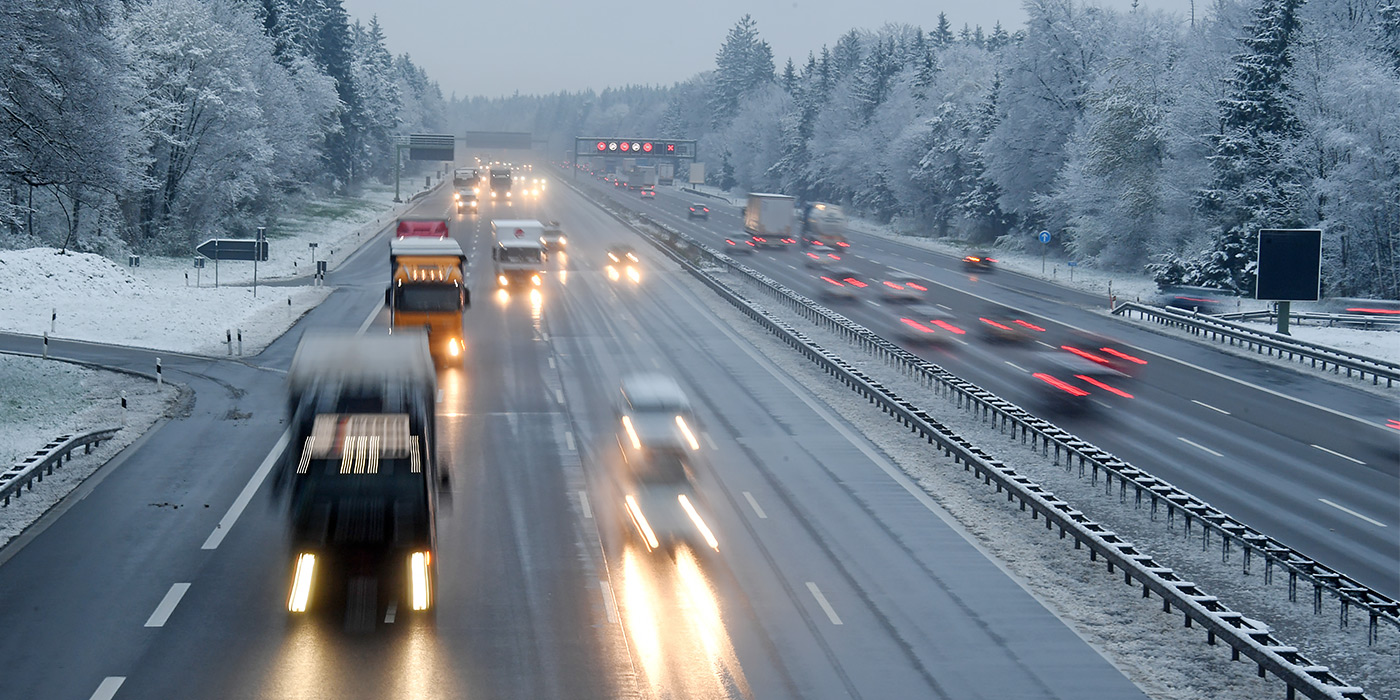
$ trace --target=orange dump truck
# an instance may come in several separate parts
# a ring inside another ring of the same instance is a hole
[[[390,244],[391,282],[386,294],[386,304],[390,310],[392,328],[426,328],[432,356],[439,359],[460,357],[464,349],[463,312],[470,303],[470,294],[466,287],[465,274],[466,257],[458,243],[450,238],[409,237],[394,239]]]

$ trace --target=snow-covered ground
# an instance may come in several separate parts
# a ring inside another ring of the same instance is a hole
[[[214,287],[214,263],[210,260],[201,272],[193,268],[192,258],[143,257],[139,267],[130,267],[93,254],[60,253],[52,248],[0,251],[0,330],[199,354],[225,355],[227,333],[242,331],[244,354],[254,354],[284,332],[308,310],[321,302],[333,290],[312,285],[310,243],[316,243],[317,259],[330,259],[332,267],[409,205],[393,205],[391,189],[378,188],[356,198],[335,197],[310,202],[299,217],[291,217],[269,235],[269,262],[258,264],[259,281],[301,275],[304,285],[252,288],[253,262],[222,262],[219,266],[219,287]]]
[[[179,391],[169,384],[158,387],[153,381],[117,372],[90,369],[68,363],[0,354],[0,467],[8,468],[59,435],[81,433],[109,427],[122,427],[121,432],[86,455],[79,449],[66,464],[0,509],[0,548],[5,545],[96,470],[141,435],[165,413]],[[127,409],[120,407],[123,395],[127,400]]]

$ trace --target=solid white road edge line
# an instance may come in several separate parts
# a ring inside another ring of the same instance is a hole
[[[381,298],[371,311],[359,328],[356,335],[363,335],[378,315],[384,306],[384,302]]]
[[[809,590],[828,617],[832,624],[838,626],[843,625],[842,621],[814,582],[806,582],[806,586]]]
[[[104,679],[90,697],[90,700],[111,700],[124,682],[127,677],[121,676],[111,676]]]
[[[608,621],[615,624],[620,621],[620,617],[616,601],[613,595],[611,587],[607,581],[604,580],[600,582],[600,587],[604,601]]]
[[[1388,526],[1383,523],[1361,514],[1355,511],[1340,505],[1324,498],[1317,499],[1323,503],[1334,508],[1372,524],[1383,528]]]
[[[764,512],[750,492],[744,490],[743,495],[757,515],[761,519],[767,519],[766,513]]]
[[[1220,413],[1226,415],[1231,415],[1230,412],[1193,399],[1192,402],[1201,406]]]
[[[144,627],[163,627],[167,620],[190,587],[190,583],[174,583],[145,623]]]
[[[1218,457],[1223,457],[1224,454],[1203,446],[1184,437],[1178,437],[1178,440]]]
[[[272,468],[290,440],[290,427],[288,427],[278,440],[214,530],[203,544],[201,549],[208,550],[216,549],[244,510]]]
[[[1365,465],[1366,463],[1360,460],[1316,444],[1311,444],[1311,446],[1317,449],[1350,461],[1360,465]]]

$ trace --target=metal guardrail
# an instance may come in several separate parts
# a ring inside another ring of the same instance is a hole
[[[1065,451],[1065,468],[1070,468],[1070,454],[1079,454],[1079,473],[1083,476],[1085,463],[1092,463],[1096,481],[1100,469],[1105,470],[1106,489],[1112,494],[1112,476],[1119,476],[1120,498],[1126,498],[1128,472],[1149,480],[1162,490],[1150,490],[1154,515],[1159,497],[1166,501],[1169,517],[1179,507],[1189,529],[1193,516],[1205,526],[1203,544],[1208,542],[1208,532],[1221,531],[1225,557],[1229,551],[1228,541],[1235,537],[1245,547],[1246,573],[1252,548],[1261,546],[1259,540],[1249,539],[1251,532],[1235,533],[1220,528],[1224,516],[1196,499],[1119,461],[1113,470],[1087,454],[1095,448],[1056,427],[908,352],[841,316],[663,224],[640,217],[667,234],[661,241],[643,228],[632,226],[710,288],[866,399],[920,435],[987,483],[1007,492],[1007,501],[1019,500],[1022,512],[1029,509],[1031,518],[1046,518],[1046,529],[1060,528],[1060,537],[1074,535],[1075,549],[1087,545],[1091,562],[1105,556],[1110,575],[1115,567],[1123,569],[1124,584],[1139,582],[1144,598],[1153,592],[1161,596],[1163,613],[1178,608],[1189,626],[1199,622],[1207,631],[1207,644],[1224,637],[1236,662],[1243,653],[1258,665],[1260,677],[1269,671],[1286,683],[1289,700],[1299,691],[1313,699],[1365,699],[1364,690],[1349,685],[1275,638],[1188,581],[1184,581],[1137,549],[1029,480],[989,456],[910,403],[753,304],[695,264],[702,255],[750,277],[786,300],[859,335],[887,358],[898,358],[927,378],[938,377],[940,385],[966,406],[1012,429],[1012,439],[1020,429],[1023,443],[1030,434],[1033,449],[1039,436],[1043,455],[1056,444],[1056,464],[1062,447]],[[1296,562],[1289,565],[1289,592],[1296,592]],[[1269,566],[1281,553],[1263,549],[1268,579]],[[1372,607],[1371,634],[1375,636],[1377,611]],[[1144,489],[1133,481],[1139,505]],[[1345,624],[1345,596],[1353,592],[1340,591]],[[631,225],[627,218],[611,210],[612,215]],[[1316,588],[1315,607],[1320,604],[1320,588]],[[1051,440],[1048,428],[1061,434]]]
[[[681,187],[681,191],[709,198],[721,200],[728,204],[732,204],[731,200],[723,196],[707,193],[703,191],[691,188]]]
[[[0,474],[0,499],[3,499],[3,506],[8,506],[12,497],[19,497],[25,488],[32,490],[34,481],[42,481],[44,476],[52,474],[54,469],[71,459],[72,450],[83,446],[85,453],[90,453],[92,447],[110,438],[122,428],[115,427],[93,431],[79,435],[62,435],[51,441],[35,453],[8,470]]]
[[[1383,378],[1388,388],[1396,381],[1400,381],[1400,364],[1395,363],[1251,328],[1210,316],[1132,302],[1123,302],[1111,311],[1116,315],[1129,315],[1136,313],[1141,318],[1234,346],[1244,347],[1258,353],[1307,364],[1339,375],[1344,369],[1347,377],[1355,375],[1362,380],[1369,374],[1376,386]]]
[[[1318,325],[1359,327],[1370,330],[1378,326],[1400,325],[1400,315],[1383,316],[1379,315],[1317,312],[1295,312],[1290,313],[1290,319],[1301,322],[1306,321],[1317,321]],[[1279,313],[1271,309],[1263,309],[1254,311],[1221,313],[1213,316],[1218,319],[1231,321],[1248,320],[1263,320],[1269,323],[1275,323]]]

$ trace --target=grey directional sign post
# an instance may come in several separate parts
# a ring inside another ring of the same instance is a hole
[[[1045,271],[1045,259],[1046,249],[1051,238],[1051,233],[1047,230],[1043,230],[1038,234],[1038,238],[1042,245],[1042,275]]]
[[[196,251],[200,254],[215,261],[216,288],[219,286],[219,260],[268,261],[268,246],[266,240],[241,239],[209,239],[197,246]]]

